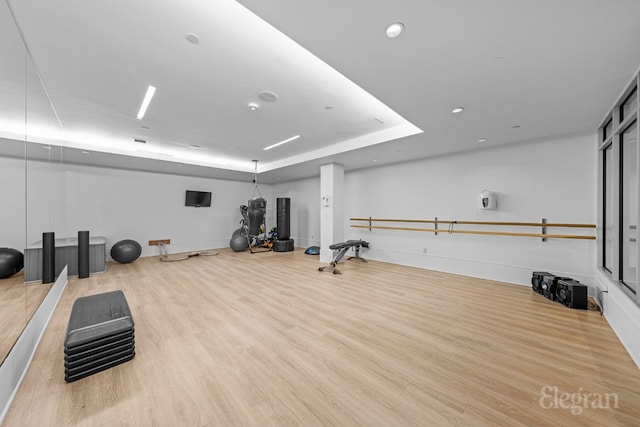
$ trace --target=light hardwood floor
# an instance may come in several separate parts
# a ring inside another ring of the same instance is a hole
[[[342,275],[317,272],[318,258],[298,250],[288,253],[234,253],[223,248],[217,256],[201,256],[178,262],[163,263],[156,257],[140,259],[130,265],[109,264],[107,272],[83,280],[71,279],[5,421],[5,426],[270,426],[360,425],[377,426],[546,426],[640,426],[640,373],[599,312],[571,310],[543,298],[525,287],[376,262],[349,261],[341,265]],[[136,356],[132,361],[73,383],[64,382],[63,343],[71,306],[77,297],[119,289],[124,290],[135,320]],[[574,398],[573,414],[566,396]]]
[[[44,298],[53,284],[42,284],[41,282],[24,284],[24,272],[22,271],[8,278],[0,279],[0,362],[4,359],[9,352],[29,320]]]

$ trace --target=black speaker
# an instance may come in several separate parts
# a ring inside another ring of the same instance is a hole
[[[567,307],[577,309],[587,309],[588,287],[575,280],[563,278],[557,281],[556,290],[555,289],[556,300]]]
[[[556,300],[556,294],[557,284],[559,280],[573,280],[567,277],[561,277],[552,275],[550,276],[544,276],[542,282],[542,295],[551,300],[554,301]]]
[[[531,280],[532,288],[536,293],[542,294],[542,287],[543,277],[546,276],[551,276],[555,277],[554,275],[548,272],[533,272]]]
[[[286,240],[290,239],[290,198],[277,198],[277,232],[278,240]]]

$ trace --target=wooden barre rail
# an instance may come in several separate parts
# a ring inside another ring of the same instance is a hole
[[[351,225],[352,228],[376,229],[399,230],[411,231],[430,232],[436,232],[455,234],[467,234],[490,235],[512,236],[523,237],[552,238],[574,239],[595,240],[595,236],[581,235],[548,234],[534,233],[503,232],[497,231],[487,231],[465,230],[455,230],[420,228],[401,227],[379,226],[357,225]]]
[[[545,218],[540,223],[526,222],[508,222],[486,221],[465,221],[443,220],[436,219],[430,220],[394,219],[370,218],[350,218],[351,221],[367,221],[370,225],[351,225],[352,228],[377,229],[412,231],[440,233],[457,234],[464,234],[487,235],[522,237],[533,237],[540,238],[544,241],[548,238],[570,239],[595,240],[596,236],[586,235],[556,234],[550,234],[546,233],[546,227],[571,228],[596,228],[595,224],[552,223],[547,223]],[[460,230],[454,229],[453,225],[474,225],[513,226],[542,227],[542,233],[509,232],[505,231]],[[374,226],[371,222],[427,223],[428,224],[434,224],[436,228],[401,227],[391,226]],[[448,228],[437,229],[439,224],[449,224]]]
[[[548,227],[571,228],[596,228],[596,224],[584,224],[562,223],[551,223],[515,222],[503,222],[481,221],[465,221],[439,220],[425,220],[403,219],[392,219],[370,218],[350,218],[351,221],[361,221],[384,222],[418,223],[447,224],[472,225],[487,225],[510,226],[531,226],[540,227],[544,226]]]

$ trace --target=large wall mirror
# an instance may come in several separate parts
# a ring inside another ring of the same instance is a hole
[[[2,191],[0,206],[0,248],[9,248],[17,250],[23,254],[25,265],[27,261],[24,250],[37,244],[42,238],[42,233],[51,231],[62,238],[66,238],[66,182],[64,162],[64,146],[50,144],[43,137],[53,129],[60,130],[60,125],[51,102],[41,81],[36,66],[32,61],[7,3],[2,1],[0,5],[0,103],[0,179]],[[27,323],[46,295],[52,284],[44,284],[36,278],[28,278],[24,270],[0,280],[0,361],[4,360]],[[55,264],[66,264],[64,256]]]

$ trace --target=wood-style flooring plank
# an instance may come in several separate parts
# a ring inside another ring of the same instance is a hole
[[[640,425],[640,372],[603,318],[596,312],[571,310],[544,298],[525,287],[385,263],[348,261],[341,265],[342,276],[318,271],[319,260],[300,249],[287,253],[237,253],[222,248],[217,256],[200,256],[177,262],[161,262],[155,256],[124,265],[109,263],[107,272],[81,280],[71,278],[4,424],[8,426],[177,426],[393,426],[553,426],[592,425],[625,426]],[[132,361],[72,383],[64,383],[63,341],[72,304],[77,297],[123,289],[135,320],[136,356]],[[616,395],[618,407],[600,408],[584,407],[584,400],[570,408],[543,398],[543,388],[569,394]]]

